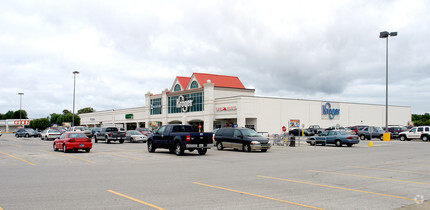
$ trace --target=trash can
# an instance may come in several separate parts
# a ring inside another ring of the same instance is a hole
[[[291,147],[295,147],[295,136],[291,136],[289,139],[289,146]]]

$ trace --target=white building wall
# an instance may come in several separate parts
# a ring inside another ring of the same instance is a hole
[[[281,133],[282,126],[288,126],[290,120],[300,120],[301,125],[305,124],[305,129],[311,125],[319,125],[322,127],[336,126],[338,124],[341,126],[364,125],[385,126],[385,106],[381,105],[360,104],[350,103],[330,102],[333,104],[339,104],[340,112],[339,119],[322,119],[322,106],[326,101],[297,100],[293,99],[254,97],[239,97],[238,102],[243,110],[237,112],[239,118],[257,118],[257,131],[273,133]],[[389,125],[406,125],[411,119],[410,107],[389,106]],[[239,126],[244,126],[239,124]]]

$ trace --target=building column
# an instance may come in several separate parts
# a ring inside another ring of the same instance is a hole
[[[213,123],[215,116],[215,98],[214,83],[213,83],[209,80],[206,81],[208,82],[204,84],[204,121],[204,131],[208,132],[212,132],[213,130]]]

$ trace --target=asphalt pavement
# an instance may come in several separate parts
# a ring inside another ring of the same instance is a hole
[[[311,146],[303,142],[295,147],[274,146],[267,152],[245,152],[227,149],[220,151],[213,147],[205,156],[198,155],[197,151],[185,152],[185,156],[177,156],[161,148],[154,153],[148,153],[144,143],[95,143],[90,153],[80,152],[65,153],[52,150],[52,141],[43,141],[38,138],[16,138],[10,134],[4,134],[0,139],[0,210],[31,209],[264,209],[428,209],[430,205],[426,202],[430,197],[430,170],[429,159],[430,143],[418,141],[372,141],[374,146],[369,148],[369,141],[363,141],[353,147]]]

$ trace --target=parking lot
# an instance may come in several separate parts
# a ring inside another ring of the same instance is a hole
[[[101,143],[94,144],[90,153],[81,152],[65,153],[52,150],[52,141],[42,141],[38,138],[16,138],[11,134],[4,134],[0,139],[0,209],[195,209],[371,209],[395,209],[405,207],[409,209],[430,209],[429,203],[421,202],[430,198],[430,142],[417,141],[393,141],[387,142],[375,140],[373,148],[368,146],[369,141],[363,141],[353,147],[311,146],[303,142],[295,147],[274,146],[267,152],[246,152],[231,150],[218,151],[214,147],[202,157],[195,152],[185,152],[185,156],[177,156],[161,149],[149,154],[146,149],[146,144],[140,143],[109,144]]]

